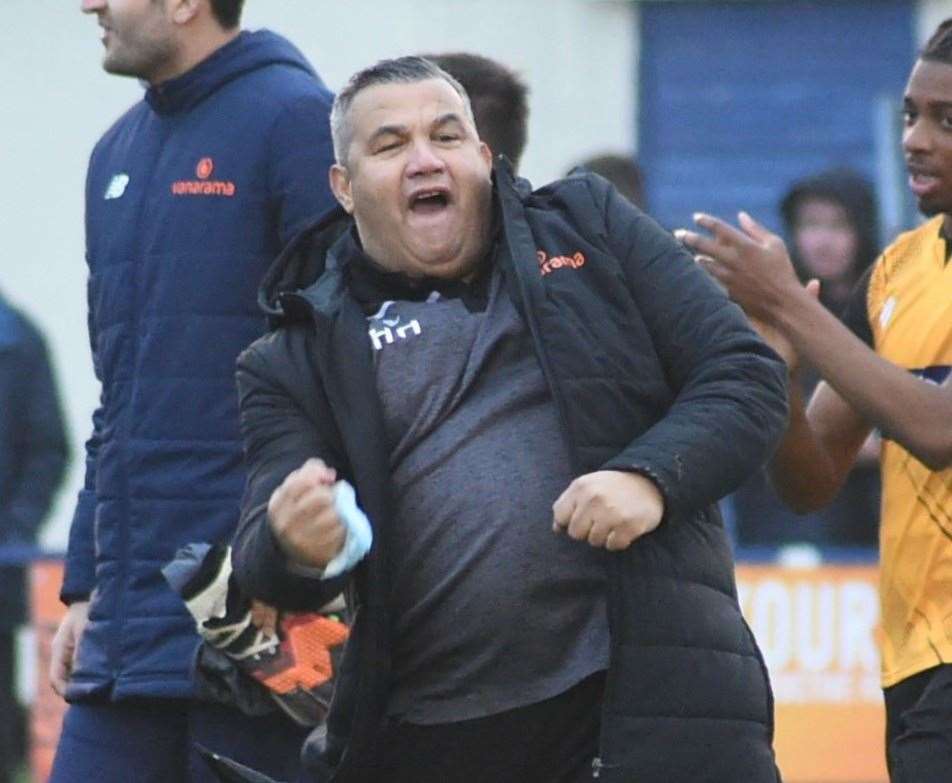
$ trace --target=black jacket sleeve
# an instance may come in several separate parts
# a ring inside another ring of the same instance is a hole
[[[15,420],[8,423],[15,432],[14,447],[20,456],[15,462],[17,469],[8,494],[0,500],[0,544],[32,544],[57,490],[61,484],[68,461],[68,447],[61,408],[45,342],[30,326],[24,330],[24,340],[17,349],[20,356],[16,376],[22,403]]]
[[[303,574],[288,562],[273,533],[267,517],[267,504],[272,493],[290,473],[312,457],[319,458],[339,472],[342,465],[338,450],[332,446],[333,434],[322,426],[320,413],[328,414],[322,421],[329,423],[328,407],[316,378],[307,376],[307,368],[296,367],[293,361],[282,349],[287,341],[287,334],[279,332],[267,336],[254,344],[239,357],[237,375],[240,406],[240,420],[248,475],[239,525],[233,543],[233,567],[240,586],[245,594],[285,609],[296,610],[316,610],[338,595],[346,585],[349,573],[327,580]],[[299,400],[290,392],[291,388],[313,390],[306,400]]]
[[[605,468],[638,471],[654,479],[665,496],[666,516],[697,511],[732,491],[770,455],[785,427],[787,412],[785,364],[752,330],[743,313],[699,267],[670,234],[622,198],[615,190],[592,180],[593,195],[603,206],[609,245],[622,264],[627,283],[648,329],[676,399],[663,417],[607,464]]]

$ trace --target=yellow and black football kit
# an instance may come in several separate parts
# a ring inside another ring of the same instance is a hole
[[[894,441],[884,440],[881,461],[883,488],[880,538],[881,554],[882,683],[887,688],[925,670],[952,661],[952,469],[932,471]],[[857,328],[856,319],[846,318],[879,355],[927,380],[941,384],[952,366],[952,270],[940,216],[901,236],[883,252],[870,271],[865,293],[865,323]],[[951,427],[952,422],[937,421],[935,427]]]

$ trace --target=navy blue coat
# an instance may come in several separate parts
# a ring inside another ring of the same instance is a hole
[[[37,533],[63,476],[68,459],[68,449],[61,408],[45,343],[41,335],[27,319],[0,297],[0,556],[5,548],[22,550],[35,544]],[[0,631],[10,629],[25,619],[25,589],[23,568],[12,565],[0,565]],[[6,554],[12,557],[13,552],[8,549]]]
[[[89,326],[94,364],[103,390],[87,449],[87,472],[71,528],[63,597],[67,602],[92,596],[87,628],[82,639],[68,695],[72,699],[93,695],[180,697],[192,694],[188,667],[198,640],[182,602],[165,583],[159,570],[186,542],[227,542],[236,528],[243,475],[233,371],[236,355],[262,332],[264,323],[256,307],[256,289],[265,269],[289,237],[332,204],[326,178],[332,155],[328,118],[332,97],[300,53],[282,37],[263,31],[245,32],[184,75],[151,89],[100,139],[91,156],[86,191]]]
[[[730,547],[714,503],[764,461],[785,426],[785,365],[751,330],[744,317],[671,237],[597,176],[573,176],[535,192],[501,166],[495,175],[500,231],[492,256],[528,329],[557,407],[577,476],[600,469],[635,471],[652,477],[664,494],[666,511],[659,528],[609,558],[608,609],[612,645],[600,738],[601,780],[630,783],[777,783],[772,747],[773,706],[765,665],[738,607]],[[374,528],[374,545],[349,582],[356,613],[328,722],[327,749],[320,759],[305,753],[315,780],[324,780],[336,765],[335,782],[379,781],[379,726],[387,703],[390,661],[390,562],[401,555],[389,534],[389,449],[376,390],[366,319],[347,268],[356,261],[338,237],[352,225],[342,213],[300,236],[269,274],[267,296],[282,327],[253,344],[239,359],[238,376],[250,478],[234,552],[235,572],[246,591],[278,604],[315,608],[341,590],[349,575],[321,581],[289,568],[268,525],[266,506],[273,489],[308,457],[319,456],[353,483]]]

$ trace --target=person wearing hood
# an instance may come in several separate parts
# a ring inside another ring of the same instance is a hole
[[[249,480],[232,559],[241,589],[277,606],[312,610],[345,588],[355,616],[326,726],[304,749],[308,780],[455,783],[604,780],[776,783],[769,684],[762,658],[739,611],[730,548],[714,503],[764,460],[786,418],[783,364],[671,236],[594,174],[574,175],[535,192],[480,140],[464,88],[425,58],[401,56],[356,73],[335,99],[331,125],[336,158],[330,180],[340,207],[299,235],[265,276],[262,294],[275,328],[238,357],[238,383]]]
[[[94,367],[103,389],[86,449],[86,478],[71,526],[61,598],[69,607],[54,641],[51,679],[69,702],[51,779],[55,781],[193,781],[212,774],[189,748],[194,741],[282,775],[294,775],[300,732],[281,716],[248,717],[231,708],[195,700],[190,668],[199,641],[189,613],[160,573],[179,547],[194,541],[227,543],[235,529],[244,478],[233,375],[234,359],[265,327],[256,306],[256,287],[269,262],[301,227],[332,205],[325,174],[332,158],[328,119],[332,96],[300,52],[286,40],[268,31],[241,31],[242,0],[82,0],[82,11],[99,19],[106,72],[139,78],[147,85],[146,94],[105,133],[92,152],[86,183],[86,246],[90,336]]]
[[[820,280],[820,301],[838,315],[846,305],[856,284],[878,255],[880,247],[877,204],[873,188],[867,179],[851,169],[841,167],[828,170],[794,183],[781,201],[780,208],[786,234],[790,241],[794,264],[804,282],[811,279]]]
[[[879,247],[876,197],[870,183],[860,174],[848,168],[833,168],[793,183],[780,202],[780,210],[795,269],[802,282],[814,279],[820,282],[819,299],[822,304],[839,317],[845,309],[856,286],[877,256]],[[804,515],[796,515],[781,501],[764,471],[759,471],[726,501],[740,546],[773,547],[806,544],[817,547],[860,547],[874,549],[877,543],[880,490],[878,437],[874,434],[867,441],[841,491],[829,506]],[[821,380],[817,373],[806,367],[797,379],[806,397]]]

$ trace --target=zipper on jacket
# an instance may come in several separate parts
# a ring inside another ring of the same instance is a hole
[[[555,405],[561,425],[560,429],[572,460],[573,470],[580,472],[582,468],[576,446],[577,442],[572,429],[562,388],[553,372],[540,330],[531,292],[532,282],[528,279],[530,272],[525,269],[517,254],[517,248],[513,235],[513,215],[507,215],[507,207],[511,210],[518,208],[521,218],[525,222],[524,210],[513,191],[503,195],[501,189],[508,186],[510,190],[514,187],[511,183],[499,183],[501,199],[500,207],[503,225],[502,235],[509,258],[507,273],[514,275],[516,286],[522,302],[522,311],[544,376]],[[535,245],[533,241],[530,248],[534,255]],[[527,222],[525,231],[531,235]],[[505,201],[516,202],[507,205]]]
[[[123,652],[123,642],[128,639],[128,617],[126,616],[132,569],[132,526],[136,523],[131,512],[132,505],[129,454],[134,412],[132,406],[136,389],[141,382],[141,377],[134,374],[142,352],[140,328],[142,317],[142,303],[144,299],[142,262],[146,255],[143,232],[139,230],[132,262],[132,313],[128,326],[133,349],[131,357],[130,378],[136,378],[136,383],[130,383],[125,429],[117,436],[126,439],[121,453],[122,463],[123,500],[122,519],[117,533],[121,555],[117,560],[116,587],[111,621],[117,632],[110,632],[107,644],[107,661],[114,691],[130,657]],[[159,169],[159,157],[155,156],[146,174],[142,177],[143,189],[136,211],[135,225],[141,226],[153,199],[153,185]],[[161,115],[156,115],[161,140],[154,149],[160,151],[165,147],[173,131]]]
[[[582,470],[581,462],[576,447],[576,440],[573,433],[562,388],[551,366],[548,354],[541,335],[536,315],[532,310],[532,303],[524,281],[519,280],[525,315],[534,344],[537,356],[562,425],[560,429],[572,460],[574,470],[578,472]],[[523,270],[513,270],[517,276],[521,276]],[[512,258],[513,267],[519,263]]]

